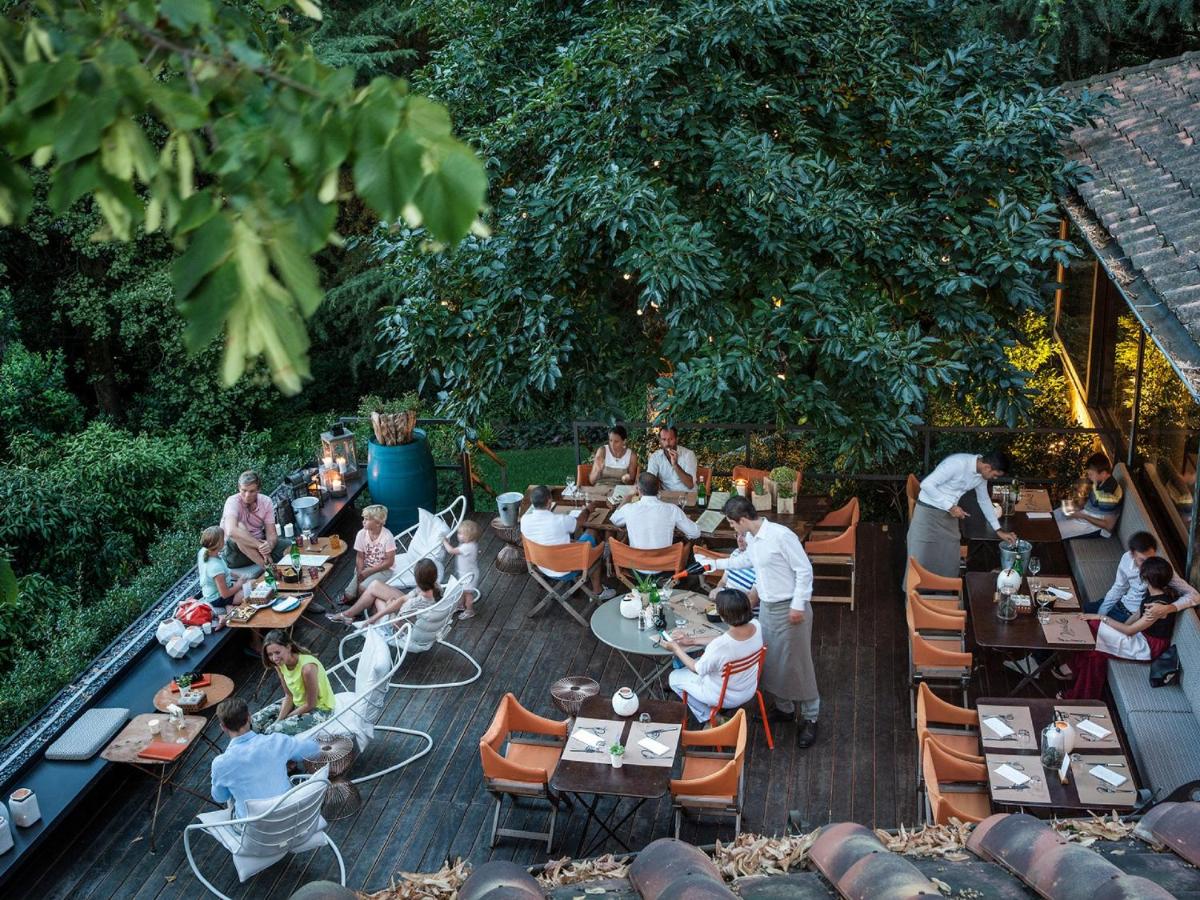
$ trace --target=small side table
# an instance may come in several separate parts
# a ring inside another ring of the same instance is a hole
[[[521,536],[519,526],[510,526],[504,523],[499,517],[494,517],[490,525],[497,535],[507,546],[501,548],[497,554],[494,565],[496,569],[502,573],[511,575],[524,574],[527,570],[526,562],[521,544]]]
[[[214,707],[234,693],[236,684],[229,677],[219,674],[209,674],[210,684],[200,689],[205,692],[205,703],[194,712],[202,712]],[[173,681],[164,686],[155,694],[153,702],[154,708],[162,713],[166,713],[168,705],[174,703],[178,697],[178,692],[172,690]]]
[[[349,778],[350,769],[357,756],[354,740],[350,735],[321,732],[317,734],[318,752],[315,756],[306,758],[303,763],[306,772],[312,774],[324,767],[329,766],[329,785],[322,807],[322,815],[329,821],[334,821],[351,815],[359,810],[362,804],[361,796],[356,785]]]

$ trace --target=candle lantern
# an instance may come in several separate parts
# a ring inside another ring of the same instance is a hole
[[[322,469],[321,473],[322,485],[323,489],[327,492],[330,497],[345,497],[347,493],[346,488],[346,477],[336,467],[329,469]]]
[[[23,827],[31,826],[41,818],[41,814],[36,796],[33,791],[27,788],[21,788],[10,795],[9,806],[13,822],[18,826]]]
[[[742,496],[748,496],[748,481],[745,479],[738,479],[734,481],[735,494]]]
[[[325,468],[337,470],[344,480],[357,477],[358,469],[356,457],[355,440],[353,433],[341,425],[334,425],[331,430],[321,434],[322,449],[321,453],[322,463]]]

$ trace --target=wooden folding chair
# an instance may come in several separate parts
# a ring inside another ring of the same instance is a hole
[[[909,661],[910,713],[914,728],[916,723],[916,690],[923,681],[961,690],[963,706],[967,705],[970,680],[973,669],[973,655],[965,650],[965,613],[952,614],[932,611],[910,596],[906,602],[906,616],[909,635],[910,657]]]
[[[735,817],[735,839],[740,832],[744,786],[744,757],[748,730],[744,710],[738,710],[734,717],[719,727],[695,731],[683,730],[681,736],[683,763],[681,778],[670,780],[670,791],[675,812],[674,837],[679,838],[683,811],[706,812]],[[731,749],[722,751],[700,751],[695,747],[718,747]]]
[[[631,590],[636,588],[636,572],[661,573],[673,574],[684,569],[687,552],[687,544],[683,542],[673,544],[669,547],[655,550],[643,550],[635,549],[611,536],[608,540],[611,561],[616,577]]]
[[[824,539],[839,535],[851,526],[858,526],[860,519],[860,504],[857,497],[852,497],[848,502],[838,509],[830,512],[819,521],[813,525],[809,536]]]
[[[906,589],[910,591],[916,590],[924,599],[938,601],[937,606],[947,606],[946,601],[952,601],[955,609],[963,609],[963,579],[937,575],[924,568],[915,557],[909,556],[906,570]]]
[[[755,693],[767,742],[770,749],[774,749],[773,736],[770,729],[763,694],[758,685],[761,680],[762,667],[767,647],[765,645],[758,650],[744,657],[725,663],[722,668],[722,685],[717,704],[713,707],[708,721],[709,727],[714,724],[719,713],[725,708],[724,701],[731,676],[752,668],[757,668]],[[681,696],[685,705],[689,701],[685,690]]]
[[[511,692],[503,697],[490,726],[479,742],[481,761],[486,789],[496,799],[489,846],[494,847],[498,837],[513,837],[545,840],[547,853],[551,852],[557,815],[561,805],[570,802],[550,789],[549,780],[560,759],[567,737],[567,722],[547,719],[526,710]],[[543,832],[499,828],[499,822],[503,798],[507,795],[513,797],[539,798],[549,801],[551,808],[548,830]],[[514,733],[532,734],[533,738],[513,737]]]
[[[954,705],[937,696],[927,684],[921,682],[918,686],[916,719],[917,755],[916,780],[918,796],[924,793],[924,771],[922,761],[925,742],[932,741],[942,750],[965,761],[979,763],[984,761],[978,752],[980,746],[979,717],[976,711]]]
[[[988,787],[987,764],[967,761],[947,753],[932,742],[926,742],[922,752],[922,764],[925,784],[927,821],[931,824],[947,825],[953,817],[962,822],[979,822],[991,815],[991,803]]]
[[[697,545],[694,550],[704,556],[713,559],[724,559],[732,555],[728,552],[709,548],[703,545]],[[716,587],[725,573],[722,569],[713,571],[704,573],[702,577],[702,584],[707,584]]]
[[[916,504],[919,497],[920,489],[920,481],[915,474],[910,473],[907,477],[906,482],[906,497],[907,503],[908,521],[911,522],[914,514]]]
[[[552,546],[538,544],[523,536],[522,541],[528,572],[546,592],[542,600],[529,611],[528,616],[536,615],[551,602],[556,602],[578,622],[586,628],[589,622],[571,606],[570,597],[582,590],[591,602],[595,600],[588,586],[591,572],[601,561],[603,554],[603,546],[581,541]],[[571,573],[569,577],[548,576],[540,568]]]
[[[582,487],[589,486],[592,466],[591,462],[581,463],[577,465],[577,473],[576,482],[577,486]]]
[[[812,601],[840,602],[847,603],[853,611],[856,580],[856,540],[857,524],[850,524],[842,533],[832,538],[807,542],[804,546],[810,561],[814,566],[823,565],[844,566],[848,574],[835,574],[823,573],[815,576],[816,580],[826,581],[830,580],[848,582],[848,591],[846,595],[832,594],[813,594]]]

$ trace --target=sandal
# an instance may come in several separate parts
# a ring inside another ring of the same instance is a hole
[[[473,618],[477,615],[474,610],[468,610],[464,609],[459,615],[458,617],[460,621]]]
[[[1068,682],[1074,680],[1075,674],[1066,663],[1053,667],[1050,671],[1052,676],[1058,680]]]
[[[354,624],[352,620],[342,613],[332,613],[325,616],[331,622],[348,625]]]

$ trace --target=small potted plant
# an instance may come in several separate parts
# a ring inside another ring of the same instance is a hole
[[[798,475],[795,470],[786,466],[780,466],[772,470],[771,477],[776,484],[776,513],[781,514],[794,514],[795,483]]]
[[[756,479],[753,481],[752,494],[752,502],[755,509],[759,511],[769,511],[772,506],[772,499],[771,495],[767,489],[763,479]]]
[[[619,743],[614,742],[609,748],[610,758],[611,764],[614,769],[618,769],[622,767],[624,753],[626,748]]]

